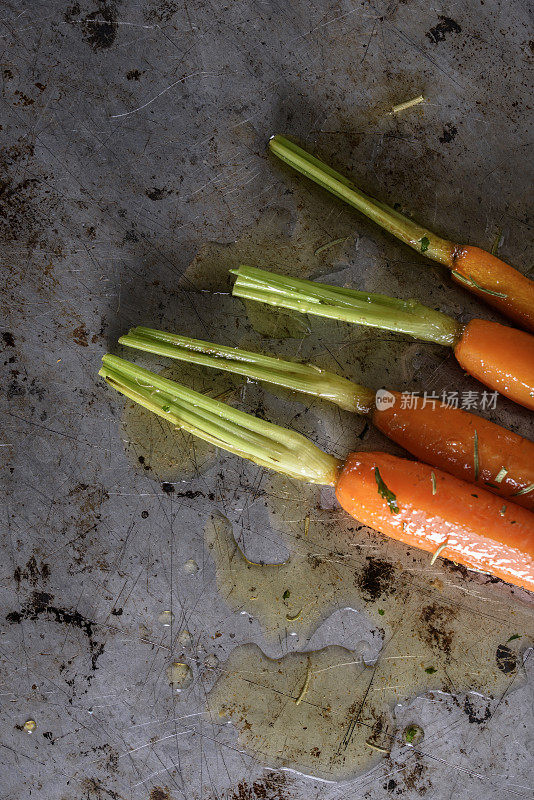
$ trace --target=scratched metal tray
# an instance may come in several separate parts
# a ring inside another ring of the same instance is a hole
[[[30,2],[4,4],[2,23],[1,235],[4,367],[1,450],[6,497],[1,533],[1,797],[234,800],[339,800],[352,797],[523,798],[533,795],[532,612],[529,594],[386,540],[340,514],[329,492],[296,485],[183,436],[125,404],[96,376],[102,354],[111,350],[306,434],[338,456],[356,448],[400,451],[363,421],[330,407],[196,368],[120,351],[116,338],[135,323],[313,361],[370,386],[475,397],[480,385],[463,374],[444,349],[402,337],[263,309],[231,299],[228,269],[242,262],[419,300],[463,319],[494,315],[434,266],[268,156],[265,142],[273,132],[287,133],[365,187],[454,240],[492,247],[526,274],[531,269],[533,236],[529,222],[532,32],[526,3],[394,3],[243,0],[229,4],[171,0]],[[477,411],[534,439],[532,415],[500,397],[495,408]],[[391,115],[392,106],[422,94],[424,103]]]

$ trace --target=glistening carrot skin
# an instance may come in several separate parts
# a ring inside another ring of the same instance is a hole
[[[475,319],[466,324],[460,339],[454,348],[455,355],[460,365],[468,372],[492,388],[530,409],[534,411],[534,337],[525,332],[485,320]]]
[[[424,403],[417,397],[413,405],[404,402],[400,394],[393,392],[394,403],[385,408],[375,407],[375,393],[370,389],[310,364],[295,363],[257,353],[144,327],[135,327],[118,340],[121,344],[147,352],[238,374],[331,401],[343,409],[368,416],[379,429],[417,458],[470,482],[489,488],[495,493],[534,511],[534,443],[491,422],[460,409],[434,401]]]
[[[355,518],[383,533],[434,554],[433,559],[446,548],[447,556],[476,569],[490,572],[519,586],[534,590],[534,515],[519,506],[503,507],[501,500],[488,492],[418,462],[412,462],[382,453],[350,454],[343,466],[338,460],[322,451],[301,435],[242,412],[116,357],[106,355],[100,373],[116,390],[177,426],[226,450],[300,480],[334,486],[339,503]]]
[[[230,270],[238,276],[232,292],[237,296],[321,316],[409,334],[417,338],[451,346],[461,365],[483,383],[530,409],[534,408],[534,337],[523,331],[483,320],[473,320],[466,326],[462,326],[449,316],[426,307],[414,301],[402,301],[382,295],[351,290],[288,277],[246,266],[240,266],[239,270]]]
[[[534,515],[524,509],[510,505],[502,512],[502,501],[484,490],[473,487],[439,470],[432,471],[427,465],[398,458],[389,454],[369,452],[349,455],[340,474],[336,487],[336,497],[343,508],[361,522],[397,540],[432,553],[446,543],[440,555],[482,572],[489,572],[504,580],[534,591]],[[398,512],[393,514],[387,502],[377,493],[377,469],[385,486],[394,495]]]
[[[477,247],[456,244],[441,238],[394,209],[362,192],[348,179],[284,137],[277,135],[272,137],[269,143],[270,150],[284,162],[357,209],[393,235],[419,252],[449,268],[452,272],[453,277],[491,305],[523,327],[534,332],[534,282],[495,256]]]
[[[432,404],[419,402],[413,407],[403,403],[400,393],[392,392],[397,402],[386,408],[374,408],[371,414],[372,423],[389,437],[417,458],[459,478],[482,487],[534,512],[534,443],[494,423],[463,410],[437,403],[434,408]]]
[[[457,282],[468,287],[470,291],[489,303],[520,326],[534,332],[534,282],[500,259],[482,249],[472,246],[454,247],[450,266],[453,279]]]

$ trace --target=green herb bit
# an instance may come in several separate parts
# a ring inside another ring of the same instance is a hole
[[[507,294],[484,288],[484,287],[477,283],[477,282],[470,274],[469,278],[468,278],[455,270],[451,270],[451,274],[452,274],[460,281],[469,286],[473,286],[482,292],[500,298],[505,299],[509,296]]]
[[[287,589],[286,589],[283,594],[283,599],[286,600],[290,597],[290,591]]]
[[[420,248],[422,253],[426,252],[428,250],[430,243],[429,237],[423,236],[420,242]]]
[[[437,486],[435,473],[432,470],[431,474],[432,490],[432,494],[436,496],[437,490]]]
[[[383,609],[378,609],[378,614],[382,616],[384,616],[385,612],[385,610]]]
[[[490,252],[492,255],[496,255],[500,247],[502,238],[502,228],[500,228],[497,232],[497,233],[494,239]]]
[[[350,237],[341,237],[336,239],[335,239],[328,242],[319,247],[315,250],[314,255],[317,256],[332,246],[339,244],[347,240]]]
[[[425,672],[430,675],[435,673],[436,671],[437,673],[437,669],[433,667],[427,667],[426,669],[425,667]]]
[[[533,491],[534,489],[534,483],[533,483],[528,486],[520,490],[513,494],[514,497],[524,495],[529,493]]]
[[[507,641],[506,644],[517,639],[523,638],[518,634],[513,634]]]
[[[404,736],[406,743],[412,743],[416,737],[418,733],[418,727],[414,725],[407,727],[404,732]]]
[[[474,432],[474,478],[476,482],[479,478],[479,456],[478,437],[478,433],[476,429]]]
[[[502,467],[501,468],[495,478],[495,483],[500,484],[506,476],[508,474],[508,470],[506,468]]]
[[[501,507],[499,514],[500,513],[501,516],[505,516],[504,515],[506,511],[507,507],[505,504]]]
[[[396,496],[386,485],[382,478],[378,467],[375,467],[375,477],[378,488],[378,493],[385,499],[392,514],[396,514],[399,513]]]

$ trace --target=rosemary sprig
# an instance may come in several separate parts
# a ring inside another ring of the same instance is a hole
[[[391,513],[395,514],[399,513],[399,508],[397,504],[397,499],[395,494],[388,488],[383,480],[378,467],[375,467],[374,474],[375,472],[375,478],[378,488],[378,492],[386,501]]]

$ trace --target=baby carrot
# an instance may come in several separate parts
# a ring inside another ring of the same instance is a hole
[[[236,348],[223,346],[140,326],[120,338],[119,343],[142,351],[223,370],[331,401],[343,409],[367,416],[384,433],[419,459],[467,481],[476,483],[501,496],[534,510],[534,443],[491,422],[448,404],[434,401],[426,403],[416,396],[413,403],[403,402],[402,396],[395,392],[389,393],[389,403],[375,403],[375,393],[368,388],[310,364],[296,363]]]
[[[409,246],[450,269],[453,277],[491,305],[523,327],[534,331],[534,282],[497,257],[477,247],[466,245],[458,245],[437,236],[429,230],[381,202],[365,194],[345,177],[282,136],[276,135],[271,138],[269,145],[272,152],[283,161],[333,194],[351,205]]]
[[[534,515],[524,509],[512,510],[512,504],[503,513],[500,499],[479,488],[474,493],[472,486],[438,470],[432,472],[427,465],[402,459],[383,453],[370,452],[349,454],[336,485],[336,496],[340,504],[351,516],[391,537],[434,554],[438,551],[447,558],[483,572],[490,572],[498,577],[534,591]],[[377,495],[377,482],[385,499]]]
[[[321,316],[409,334],[417,338],[451,346],[460,364],[488,387],[498,391],[526,407],[534,410],[534,337],[525,332],[496,323],[474,319],[464,327],[447,315],[428,308],[412,300],[403,301],[385,296],[320,284],[311,281],[295,279],[250,267],[240,266],[239,271],[231,270],[237,277],[232,293],[237,296]]]
[[[513,503],[504,508],[500,499],[481,488],[477,488],[427,465],[376,452],[350,454],[344,463],[322,451],[301,435],[235,409],[116,357],[105,355],[100,373],[113,388],[177,426],[224,449],[279,472],[304,481],[334,486],[337,499],[345,510],[361,522],[389,536],[434,554],[432,561],[443,552],[450,558],[469,567],[493,574],[517,585],[534,591],[534,515]]]
[[[528,333],[493,322],[474,318],[465,326],[460,339],[454,347],[455,356],[462,367],[475,377],[491,386],[512,399],[530,409],[534,409],[534,338]]]

